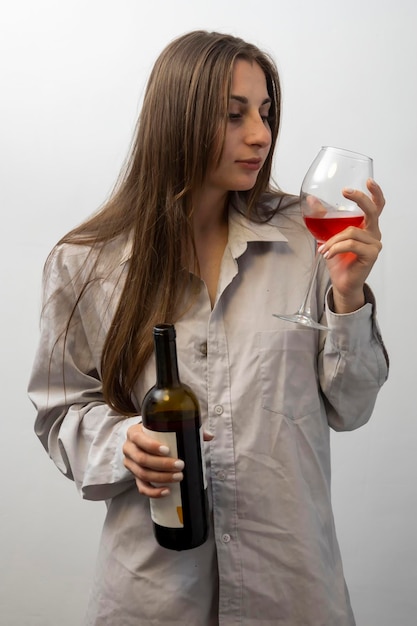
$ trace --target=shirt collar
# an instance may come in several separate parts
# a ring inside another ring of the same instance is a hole
[[[244,215],[245,206],[243,201],[236,194],[229,206],[229,229],[228,244],[233,254],[234,258],[238,258],[246,249],[249,242],[288,242],[288,240],[282,233],[276,225],[270,222],[256,222],[251,220]],[[121,265],[127,262],[131,258],[133,246],[133,232],[130,232],[123,246],[119,263]]]
[[[245,205],[236,195],[229,207],[229,238],[228,243],[234,258],[238,258],[246,249],[249,242],[288,242],[288,240],[279,229],[278,226],[270,221],[266,222],[254,222],[244,215]]]

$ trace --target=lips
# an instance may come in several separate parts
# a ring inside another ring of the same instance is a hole
[[[261,168],[262,164],[262,159],[258,158],[252,158],[248,159],[244,159],[235,161],[241,166],[247,169],[254,170],[258,170]]]

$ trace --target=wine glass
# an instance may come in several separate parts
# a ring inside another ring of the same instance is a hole
[[[364,220],[364,214],[357,204],[345,198],[342,193],[343,188],[351,188],[367,193],[366,181],[373,176],[373,162],[371,158],[364,155],[340,148],[324,146],[320,150],[307,172],[302,183],[300,195],[301,209],[305,224],[319,245],[349,226],[362,227]],[[313,329],[329,329],[312,318],[310,307],[310,302],[321,254],[317,251],[304,300],[296,313],[292,314],[273,314],[274,316],[284,320],[297,323]]]

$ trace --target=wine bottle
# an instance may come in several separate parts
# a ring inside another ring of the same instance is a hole
[[[142,421],[146,433],[170,448],[170,455],[184,460],[183,480],[179,483],[168,484],[170,494],[164,497],[150,500],[151,515],[156,539],[161,546],[175,550],[184,550],[194,548],[205,542],[208,532],[208,505],[201,419],[198,401],[192,390],[180,381],[178,368],[176,344],[176,332],[173,324],[160,324],[153,329],[156,364],[156,383],[145,395],[142,405]]]

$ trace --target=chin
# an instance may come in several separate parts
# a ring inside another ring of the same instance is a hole
[[[249,191],[255,187],[256,181],[252,182],[254,183],[248,184],[243,184],[236,186],[235,191]]]

